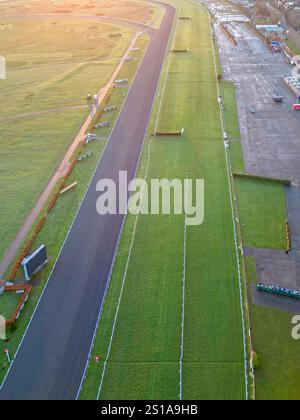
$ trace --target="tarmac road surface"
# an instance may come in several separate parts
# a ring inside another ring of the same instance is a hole
[[[225,73],[224,79],[234,82],[236,89],[237,102],[245,167],[246,172],[262,176],[289,179],[300,184],[300,166],[299,162],[300,150],[299,134],[300,124],[300,114],[291,109],[296,100],[295,96],[284,83],[284,75],[290,75],[292,71],[292,66],[286,63],[284,57],[280,54],[274,54],[266,47],[261,39],[244,24],[234,24],[235,30],[239,35],[237,39],[237,47],[230,43],[219,27],[215,26],[219,43],[222,47],[220,51],[221,62]],[[285,101],[282,105],[273,103],[273,98],[275,94],[283,95]],[[252,105],[256,106],[256,114],[252,115],[249,111]]]
[[[0,399],[29,400],[70,400],[76,398],[85,368],[94,332],[118,242],[124,216],[120,215],[99,216],[96,210],[96,201],[99,195],[96,191],[96,184],[100,179],[107,178],[118,181],[119,171],[127,171],[129,180],[134,178],[158,83],[175,15],[175,9],[166,5],[165,17],[159,30],[152,33],[150,44],[111,136],[95,175],[68,237],[13,364],[0,392]]]
[[[300,144],[299,140],[300,124],[300,114],[292,110],[292,105],[296,102],[296,97],[284,82],[284,75],[290,75],[293,67],[285,61],[285,57],[280,54],[274,54],[255,33],[245,24],[233,24],[238,45],[233,47],[219,27],[215,26],[217,36],[219,41],[221,62],[225,73],[225,79],[232,81],[236,88],[237,104],[241,133],[241,139],[246,172],[251,174],[291,180],[293,185],[285,187],[285,191],[289,224],[292,241],[292,250],[287,256],[285,250],[263,249],[244,249],[246,255],[254,257],[256,261],[258,280],[265,284],[275,284],[282,287],[300,291],[300,178]],[[252,292],[252,300],[254,304],[275,308],[291,313],[300,313],[300,302],[280,296],[275,296],[259,293],[254,286]],[[276,93],[284,97],[284,104],[277,104],[273,102],[273,97]],[[256,114],[252,114],[248,111],[252,105],[256,105]]]

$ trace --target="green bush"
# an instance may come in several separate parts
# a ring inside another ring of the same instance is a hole
[[[261,364],[261,359],[259,355],[255,352],[253,352],[253,364],[254,370],[258,370],[260,368]]]
[[[9,327],[11,332],[14,332],[17,328],[16,322],[13,322]]]

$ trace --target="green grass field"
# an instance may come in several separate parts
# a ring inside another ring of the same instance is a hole
[[[256,399],[261,400],[299,400],[300,391],[299,368],[299,342],[292,339],[291,334],[292,327],[291,322],[293,315],[277,310],[252,304],[251,291],[251,284],[257,283],[256,262],[254,258],[246,257],[245,262],[248,285],[248,291],[251,326],[254,350],[261,356],[261,367],[255,372],[256,386]],[[284,223],[287,216],[283,186],[276,183],[237,178],[237,201],[245,226],[242,231],[244,245],[281,248],[285,249],[286,245],[284,227]],[[234,85],[228,82],[221,82],[221,89],[224,105],[224,112],[226,124],[230,139],[230,154],[232,167],[234,172],[244,172],[244,164],[237,118]]]
[[[5,0],[0,2],[0,8],[3,15],[19,15],[42,14],[70,14],[75,15],[108,16],[113,17],[127,19],[157,26],[162,14],[162,9],[146,0],[65,0],[61,1],[43,0]]]
[[[296,46],[293,42],[292,40],[286,40],[286,43],[288,47],[292,50],[295,55],[300,55],[300,49],[296,47]]]
[[[20,295],[18,295],[14,292],[4,292],[4,293],[0,295],[0,299],[1,315],[2,316],[6,319],[10,319],[15,311],[19,301],[20,301]]]
[[[7,58],[7,80],[0,82],[1,98],[3,105],[0,121],[1,151],[0,160],[0,178],[1,206],[0,221],[1,231],[0,258],[1,258],[37,199],[72,142],[89,111],[87,107],[82,109],[64,110],[67,106],[88,106],[85,99],[88,92],[94,94],[106,83],[134,34],[133,30],[106,23],[72,20],[55,22],[51,19],[32,21],[11,21],[9,29],[1,31],[1,53]],[[33,115],[28,118],[17,119],[20,115],[58,109],[62,111],[43,115]],[[14,121],[7,120],[16,117]],[[121,36],[111,37],[117,34]]]
[[[147,138],[140,166],[139,177],[173,179],[186,177],[204,179],[206,184],[205,221],[201,226],[187,227],[187,241],[184,349],[183,362],[183,399],[245,399],[245,391],[243,341],[238,279],[230,201],[223,142],[217,100],[217,90],[208,14],[203,8],[187,0],[170,2],[177,6],[179,15],[192,16],[191,21],[178,21],[176,29],[174,44],[176,48],[190,48],[190,53],[177,55],[170,52],[167,57],[156,103],[152,117],[149,133],[153,132],[159,111],[158,131],[185,129],[184,136],[176,140]],[[86,381],[81,395],[81,399],[96,399],[115,319],[116,323],[100,398],[105,399],[179,399],[179,369],[181,334],[184,251],[184,216],[141,216],[137,219],[130,214],[126,221]],[[95,356],[101,356],[101,363],[95,363]],[[123,295],[119,294],[124,280]],[[118,313],[117,304],[121,295]]]
[[[88,151],[92,151],[92,157],[87,160],[77,164],[67,183],[78,181],[78,187],[60,198],[57,202],[52,212],[48,217],[44,226],[33,245],[32,249],[36,249],[42,244],[46,244],[50,258],[49,263],[44,271],[39,274],[34,280],[34,287],[32,291],[20,318],[17,323],[17,329],[12,331],[8,329],[8,335],[9,343],[0,342],[0,383],[6,372],[8,366],[7,361],[3,352],[4,348],[9,348],[11,354],[14,354],[25,331],[27,325],[31,317],[43,288],[49,276],[76,212],[96,167],[115,121],[119,113],[129,88],[128,87],[115,89],[106,106],[117,105],[118,109],[115,111],[103,114],[98,121],[110,121],[110,127],[105,129],[97,130],[97,134],[103,139],[90,144],[84,149],[84,153]],[[148,43],[148,36],[144,34],[137,41],[135,46],[141,49],[130,54],[135,60],[129,61],[124,64],[120,72],[120,77],[129,79],[129,87],[135,75],[139,64]],[[6,302],[0,303],[0,313],[7,313],[7,305],[15,304],[11,298]],[[55,127],[53,122],[51,130],[60,130],[61,126]],[[39,160],[43,166],[45,150]],[[28,173],[32,174],[33,168],[27,168]],[[22,278],[22,274],[20,270],[18,277]],[[63,153],[61,148],[57,152]],[[14,208],[12,205],[12,212]]]
[[[269,248],[286,249],[287,243],[286,244],[285,223],[287,216],[284,188],[281,184],[273,182],[256,180],[244,178],[237,178],[236,182],[240,219],[242,227],[243,242],[245,246],[260,248]]]
[[[251,304],[250,308],[254,345],[255,350],[261,357],[261,367],[256,371],[257,395],[257,400],[299,400],[300,391],[299,362],[299,341],[293,340],[291,335],[292,327],[291,323],[293,315],[282,311]],[[255,258],[247,257],[246,264],[249,286],[249,292],[252,283],[257,283],[256,268]]]
[[[242,147],[241,142],[241,137],[238,117],[236,101],[235,87],[233,83],[225,81],[222,81],[220,85],[223,101],[225,122],[227,131],[227,134],[230,139],[230,156],[232,168],[233,172],[244,172],[244,163]]]

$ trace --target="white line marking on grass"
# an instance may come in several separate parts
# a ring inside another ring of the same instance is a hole
[[[139,212],[136,217],[133,232],[127,260],[124,274],[120,293],[116,311],[111,335],[108,349],[102,373],[100,384],[97,395],[97,400],[101,399],[100,398],[102,388],[106,371],[108,361],[110,356],[112,344],[115,333],[116,326],[118,318],[121,302],[124,290],[128,270],[135,238],[136,231],[139,218]],[[152,137],[149,143],[148,148],[148,159],[147,166],[145,174],[145,179],[146,179],[148,172],[150,164],[151,156],[151,149],[153,138]],[[141,197],[143,196],[144,190],[144,183],[141,193]],[[140,202],[141,204],[142,198]]]
[[[122,298],[128,270],[132,252],[138,220],[139,220],[139,211],[136,218],[131,241],[124,274],[122,284],[115,316],[111,335],[108,349],[103,368],[99,387],[97,395],[97,400],[101,399],[100,398],[102,389],[107,366],[111,351],[112,344],[114,336],[119,313]],[[166,84],[169,72],[170,63],[171,55],[169,55],[169,59],[164,82],[158,113],[155,126],[155,131],[157,130],[159,119],[166,86]],[[153,137],[151,137],[148,146],[148,152],[147,163],[144,178],[146,181],[150,165],[151,157],[151,149],[153,141]],[[174,34],[173,45],[177,28],[177,22],[176,25]],[[169,50],[169,43],[165,53],[165,58]],[[144,184],[141,193],[142,198],[144,191]],[[154,106],[155,102],[155,97],[152,105]],[[159,84],[158,82],[157,90],[158,92]],[[142,201],[141,199],[139,208],[140,208]],[[150,123],[151,118],[149,118]],[[162,68],[163,70],[163,63]]]
[[[244,354],[244,367],[246,395],[246,400],[250,399],[249,398],[248,389],[248,367],[247,346],[246,337],[245,318],[243,302],[243,296],[242,279],[240,265],[238,241],[237,237],[237,233],[233,200],[233,196],[231,180],[232,172],[231,163],[228,157],[228,152],[224,143],[224,148],[226,160],[226,164],[230,196],[231,209],[233,226],[234,230],[234,236],[236,255],[238,273],[239,283],[240,305],[241,314],[242,318],[243,340]],[[211,42],[213,54],[215,73],[216,80],[217,84],[217,89],[218,95],[220,98],[221,94],[220,87],[218,78],[217,63],[216,59],[215,48],[212,35],[211,36]],[[222,132],[225,133],[225,123],[222,111],[219,105],[219,110]],[[213,28],[211,18],[209,13],[210,28]]]
[[[179,386],[180,388],[179,399],[183,401],[183,367],[184,345],[184,338],[185,316],[185,307],[186,285],[186,266],[187,244],[187,222],[186,224],[187,218],[186,211],[185,209],[184,222],[184,235],[183,258],[183,273],[182,296],[182,314],[181,337],[181,344],[180,363],[179,361],[180,369],[180,382]],[[187,204],[187,190],[186,188],[185,207]],[[186,179],[189,177],[186,175]]]
[[[110,270],[102,301],[101,302],[100,309],[97,320],[92,340],[89,351],[89,353],[83,374],[76,396],[76,400],[78,400],[83,387],[84,380],[86,379],[86,375],[88,370],[90,361],[100,322],[108,290],[112,273],[118,252],[124,225],[125,224],[126,216],[123,219],[122,225],[119,233],[117,243],[114,254],[113,259]],[[139,71],[143,61],[146,55],[150,45],[151,39],[150,35],[148,35],[148,43],[138,66],[136,72],[134,76],[129,90],[123,103],[118,116],[116,120],[113,128],[109,137],[110,138],[122,112],[128,99],[131,90],[137,77]],[[142,152],[143,146],[141,150],[138,162],[139,163]],[[140,37],[141,35],[146,32],[141,32]],[[97,168],[94,175],[95,176]],[[92,183],[92,178],[91,183]]]
[[[161,98],[158,111],[156,123],[154,132],[156,132],[158,128],[161,111],[164,96],[166,88],[166,85],[168,77],[170,67],[171,57],[170,50],[169,52],[169,56],[167,68],[166,70],[166,74],[163,87]],[[174,47],[175,43],[175,39],[177,31],[178,25],[178,20],[177,18],[178,10],[176,7],[176,11],[177,11],[175,19],[176,19],[176,23],[173,37],[172,44],[170,48],[172,50]]]
[[[137,76],[138,72],[143,60],[141,60],[128,93],[123,103],[119,113],[114,123],[114,125],[99,158],[92,176],[88,184],[85,192],[81,200],[71,225],[60,249],[59,253],[55,262],[51,270],[44,287],[39,298],[29,322],[27,326],[20,342],[18,346],[11,364],[0,386],[0,391],[1,391],[8,376],[13,367],[15,359],[16,359],[28,332],[29,329],[37,312],[38,308],[43,297],[53,273],[58,263],[58,261],[62,253],[71,233],[84,202],[86,197],[87,196],[92,184],[98,169],[102,162],[102,158],[109,144],[110,139],[113,131],[116,125],[124,107],[127,100],[134,81]],[[78,399],[83,381],[83,378],[78,392],[77,393],[76,399]],[[144,55],[145,56],[150,44],[150,40],[145,50]],[[84,375],[85,375],[86,369],[85,367]],[[89,354],[88,361],[90,357]]]

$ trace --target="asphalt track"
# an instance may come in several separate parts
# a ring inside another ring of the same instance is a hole
[[[175,15],[175,9],[166,5],[166,12],[160,29],[152,32],[149,46],[113,131],[90,186],[35,313],[13,364],[0,392],[0,400],[75,400],[81,382],[101,306],[123,223],[124,215],[113,215],[99,216],[96,210],[96,202],[99,195],[96,191],[96,185],[99,180],[105,178],[113,179],[118,184],[119,171],[127,171],[129,180],[134,178],[151,112],[160,75]]]

